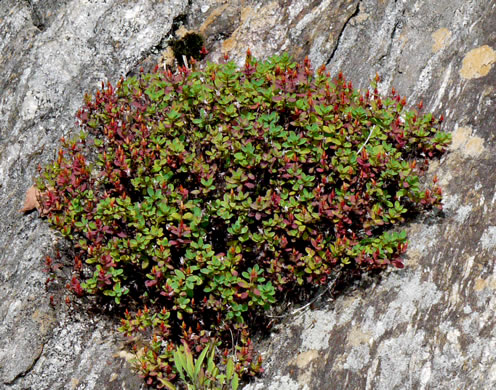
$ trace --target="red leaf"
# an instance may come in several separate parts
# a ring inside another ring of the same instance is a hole
[[[145,281],[145,285],[148,287],[151,287],[157,284],[157,280],[147,280],[149,281]]]
[[[392,261],[393,266],[395,266],[395,267],[400,269],[404,268],[404,265],[400,259],[397,259]]]
[[[239,283],[238,281],[238,286],[242,288],[249,288],[249,284],[244,281],[240,281]]]

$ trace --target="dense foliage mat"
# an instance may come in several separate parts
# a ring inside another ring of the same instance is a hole
[[[248,53],[245,65],[240,69],[232,62],[161,71],[120,80],[115,87],[108,84],[91,97],[77,114],[82,130],[78,138],[66,141],[53,162],[42,169],[38,187],[42,193],[43,212],[52,226],[73,243],[76,252],[70,288],[78,295],[95,295],[112,300],[125,311],[120,330],[135,339],[135,367],[151,386],[173,388],[172,382],[197,380],[196,388],[231,388],[239,378],[260,373],[262,362],[251,343],[250,330],[281,299],[302,290],[325,285],[338,273],[356,274],[393,265],[400,268],[407,245],[406,232],[390,228],[428,208],[441,208],[441,189],[434,184],[421,184],[420,178],[427,168],[427,159],[443,154],[451,137],[438,129],[442,119],[405,109],[406,101],[393,90],[388,98],[379,97],[375,79],[369,91],[359,92],[340,74],[333,79],[322,66],[316,73],[308,60],[296,65],[286,54],[260,63]]]

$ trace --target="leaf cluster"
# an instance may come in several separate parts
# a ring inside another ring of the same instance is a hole
[[[264,318],[265,313],[284,297],[305,289],[325,285],[339,272],[354,274],[394,266],[400,268],[407,245],[406,232],[390,229],[421,211],[441,207],[442,193],[436,183],[421,184],[429,159],[443,154],[451,137],[438,129],[442,119],[405,108],[407,102],[394,91],[385,99],[378,94],[375,81],[366,93],[359,92],[340,74],[333,79],[322,66],[315,73],[308,59],[297,65],[287,54],[259,62],[248,53],[245,65],[240,69],[232,62],[156,72],[120,80],[115,87],[107,83],[93,97],[87,96],[77,116],[83,131],[78,138],[64,142],[53,162],[43,169],[38,185],[43,194],[43,209],[51,225],[74,243],[78,261],[71,284],[76,292],[111,297],[118,305],[141,308],[125,312],[120,331],[130,336],[142,335],[147,341],[145,348],[135,345],[136,367],[150,385],[160,387],[185,375],[177,364],[178,350],[201,359],[217,350],[214,360],[230,373],[229,356],[239,378],[262,372],[260,356],[254,351],[249,327]]]
[[[175,367],[178,371],[181,379],[186,385],[187,390],[237,390],[239,385],[239,378],[234,369],[234,363],[232,358],[227,359],[225,370],[225,374],[221,374],[215,362],[215,347],[211,344],[204,348],[196,360],[191,351],[186,343],[176,349],[173,354]],[[162,381],[166,389],[174,390],[178,388],[168,381]]]

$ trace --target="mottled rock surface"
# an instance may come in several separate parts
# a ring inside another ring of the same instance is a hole
[[[174,28],[174,20],[187,9],[187,1],[44,1],[1,0],[0,6],[0,197],[3,206],[0,212],[0,334],[0,389],[139,389],[142,381],[130,373],[122,359],[113,359],[118,347],[114,322],[83,312],[68,309],[57,295],[55,308],[50,306],[49,293],[44,292],[47,275],[42,272],[44,255],[50,253],[55,237],[35,212],[26,216],[20,215],[24,193],[33,181],[37,165],[51,159],[56,151],[59,138],[74,133],[74,115],[86,91],[93,91],[102,80],[115,81],[133,70],[151,54],[160,52]]]
[[[333,74],[341,69],[357,88],[365,88],[377,71],[383,78],[379,89],[386,94],[393,86],[413,104],[423,100],[425,109],[446,117],[445,128],[454,135],[450,154],[431,166],[430,175],[437,174],[445,191],[445,216],[429,217],[408,225],[411,241],[405,269],[384,273],[382,277],[364,280],[333,301],[319,300],[316,308],[288,316],[264,344],[267,371],[264,377],[245,387],[250,390],[273,389],[496,389],[496,337],[495,322],[496,185],[495,140],[496,118],[496,4],[491,0],[281,0],[277,1],[177,0],[106,1],[84,0],[0,0],[0,197],[3,206],[0,213],[0,389],[140,389],[141,381],[128,370],[123,360],[114,358],[120,347],[114,320],[58,304],[52,307],[45,289],[42,259],[57,238],[35,212],[23,217],[19,212],[25,191],[30,187],[38,165],[52,158],[59,138],[74,132],[74,115],[86,91],[94,91],[100,80],[116,81],[120,76],[136,73],[141,65],[147,69],[160,60],[169,40],[179,28],[203,32],[213,60],[227,52],[240,64],[248,46],[258,58],[287,51],[300,60],[307,54],[316,66],[325,63]]]

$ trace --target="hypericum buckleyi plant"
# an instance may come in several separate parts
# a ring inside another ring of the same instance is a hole
[[[308,59],[297,65],[286,55],[259,62],[248,53],[244,67],[239,70],[233,62],[163,71],[120,80],[115,87],[107,83],[94,97],[87,96],[77,116],[82,128],[80,137],[64,142],[55,160],[43,170],[38,186],[43,193],[43,209],[51,225],[74,244],[77,255],[70,287],[79,295],[90,294],[109,296],[126,310],[120,330],[130,336],[140,335],[145,347],[134,346],[135,366],[148,384],[161,388],[176,380],[181,372],[174,366],[174,356],[180,356],[185,347],[197,358],[205,347],[212,344],[216,364],[223,368],[232,358],[235,374],[244,377],[261,372],[261,357],[254,351],[249,327],[264,316],[268,309],[284,297],[312,287],[326,285],[338,273],[352,274],[392,266],[403,268],[401,256],[407,248],[406,233],[389,229],[420,211],[441,206],[441,189],[435,185],[421,185],[419,178],[427,167],[427,159],[444,153],[451,136],[437,129],[442,119],[405,109],[406,101],[393,90],[390,97],[380,97],[373,81],[371,91],[359,92],[340,74],[332,78],[322,66],[315,74]]]

